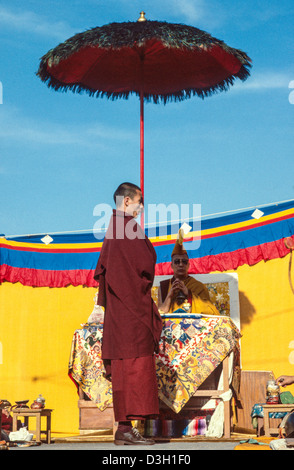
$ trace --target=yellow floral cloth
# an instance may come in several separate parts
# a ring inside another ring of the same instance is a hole
[[[68,372],[70,377],[77,387],[81,387],[82,391],[96,404],[101,412],[108,406],[112,405],[112,390],[111,383],[103,375],[105,371],[101,357],[101,343],[103,331],[103,324],[93,324],[84,324],[82,329],[76,330],[73,336],[68,367]]]
[[[156,363],[159,398],[174,411],[178,413],[188,401],[198,388],[211,373],[225,358],[232,351],[237,352],[236,357],[238,357],[238,341],[240,337],[240,333],[229,317],[191,315],[174,316],[168,315],[163,316],[164,325],[159,352],[156,356]],[[84,324],[83,328],[75,331],[72,342],[69,364],[69,375],[77,386],[80,386],[83,391],[96,405],[102,411],[112,403],[112,394],[111,383],[105,379],[103,363],[101,359],[101,343],[103,331],[103,324]]]
[[[166,314],[164,330],[164,335],[160,344],[160,350],[156,357],[159,396],[162,401],[177,413],[182,409],[199,387],[231,351],[235,351],[236,365],[238,362],[240,333],[229,317],[189,315],[193,318],[174,318]]]

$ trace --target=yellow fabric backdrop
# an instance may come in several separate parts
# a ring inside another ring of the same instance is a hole
[[[79,414],[77,402],[78,398],[76,387],[68,376],[68,364],[72,339],[74,331],[79,328],[81,323],[86,322],[93,308],[96,289],[92,288],[74,287],[58,288],[54,289],[45,287],[39,288],[26,287],[19,284],[3,283],[0,287],[0,343],[2,343],[2,357],[0,356],[0,399],[6,398],[11,402],[28,399],[32,402],[40,393],[46,398],[46,407],[54,409],[52,416],[52,431],[71,434],[79,431]]]
[[[284,258],[263,262],[251,267],[245,266],[238,268],[241,318],[242,346],[242,368],[248,370],[273,370],[276,377],[282,374],[294,375],[294,296],[291,290],[288,279],[288,271],[289,255]]]
[[[54,409],[52,420],[52,432],[71,434],[79,432],[79,413],[77,404],[78,396],[74,385],[68,376],[68,362],[73,334],[87,319],[93,309],[95,289],[82,287],[50,288],[38,288],[26,287],[19,284],[3,283],[0,287],[0,398],[12,401],[29,399],[31,403],[41,393],[46,399],[46,406]],[[272,370],[276,376],[283,374],[294,375],[294,298],[288,282],[288,271],[289,255],[284,258],[260,263],[252,267],[244,266],[238,268],[241,317],[241,363],[243,370]],[[294,386],[288,388],[294,395]]]

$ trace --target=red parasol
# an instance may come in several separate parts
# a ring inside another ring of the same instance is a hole
[[[101,27],[97,27],[75,35],[47,53],[42,57],[37,75],[53,89],[65,91],[69,89],[75,92],[85,91],[92,96],[105,96],[112,99],[128,97],[130,93],[134,93],[140,97],[140,185],[144,196],[144,100],[165,103],[170,100],[180,101],[195,95],[203,98],[219,91],[226,91],[236,78],[244,80],[250,75],[251,60],[246,53],[228,46],[222,41],[195,27],[171,23],[146,20],[143,11],[137,22],[112,23]]]

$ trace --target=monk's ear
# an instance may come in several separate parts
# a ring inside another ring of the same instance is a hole
[[[127,195],[124,199],[124,205],[127,206],[129,205],[130,201],[130,197],[128,196]]]

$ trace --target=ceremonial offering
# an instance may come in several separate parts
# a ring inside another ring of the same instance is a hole
[[[272,380],[267,381],[266,392],[266,397],[267,395],[266,402],[268,404],[278,404],[279,402],[280,387],[277,385],[274,379],[270,379]]]
[[[32,403],[31,408],[32,409],[41,409],[45,407],[45,401],[44,396],[43,398],[41,394],[39,394],[38,398]]]
[[[188,301],[187,299],[186,299],[183,305],[184,306],[182,306],[186,313],[190,313],[191,311],[191,305]]]
[[[182,290],[178,290],[176,297],[176,301],[178,305],[181,305],[186,299],[186,297]]]
[[[17,403],[11,407],[11,410],[15,408],[30,408],[27,405],[27,403],[30,401],[28,400],[21,400],[23,401],[18,401],[14,402]]]

